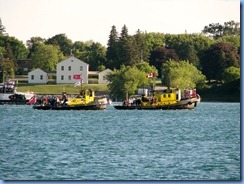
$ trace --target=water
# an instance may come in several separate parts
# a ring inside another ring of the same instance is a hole
[[[22,106],[8,105],[0,106],[0,179],[5,180],[240,180],[240,103],[200,103],[195,110],[163,110],[148,111],[144,110],[122,111],[116,110],[110,105],[107,110],[101,111],[43,111],[33,110],[31,106]]]

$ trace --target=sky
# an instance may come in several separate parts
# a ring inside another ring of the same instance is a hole
[[[8,35],[13,36],[20,40],[25,44],[32,37],[38,36],[47,39],[52,37],[58,34],[65,33],[67,37],[73,41],[87,41],[92,40],[106,46],[108,41],[110,32],[113,25],[115,26],[119,35],[123,24],[127,26],[130,35],[135,34],[138,29],[144,32],[154,32],[175,34],[188,33],[200,33],[207,24],[214,23],[218,23],[222,24],[231,20],[236,22],[240,22],[240,0],[0,0],[0,17]]]

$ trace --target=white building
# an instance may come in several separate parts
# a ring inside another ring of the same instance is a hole
[[[98,78],[98,84],[108,84],[107,77],[106,76],[111,72],[113,71],[109,69],[105,69],[104,71],[100,72],[99,71]]]
[[[44,71],[38,68],[34,70],[33,70],[28,73],[28,83],[32,83],[47,84],[48,80],[48,76],[47,72]]]
[[[88,82],[88,77],[89,65],[86,63],[78,59],[73,56],[72,56],[64,60],[57,64],[56,76],[56,80],[57,84],[66,83],[74,83],[81,80],[82,78],[82,83],[87,84]]]

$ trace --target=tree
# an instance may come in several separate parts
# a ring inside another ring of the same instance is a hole
[[[217,42],[204,52],[203,55],[201,59],[202,71],[205,76],[206,74],[207,79],[210,80],[222,80],[222,74],[225,69],[231,66],[239,68],[240,66],[240,57],[235,47],[227,43],[219,43]]]
[[[165,85],[169,88],[171,87],[176,88],[185,89],[189,87],[193,88],[197,87],[198,88],[202,88],[204,83],[205,83],[205,76],[192,64],[187,61],[181,61],[177,62],[173,60],[171,60],[163,64],[162,68],[162,72],[163,76],[162,81],[163,85]]]
[[[7,59],[3,59],[1,60],[0,61],[0,80],[1,82],[5,82],[7,79],[8,78],[14,78],[15,74],[14,71],[15,73],[15,65],[13,61],[14,60]]]
[[[152,67],[145,63],[141,63],[133,66],[128,66],[122,65],[120,69],[118,70],[116,69],[107,76],[107,78],[109,82],[108,87],[110,91],[111,96],[115,98],[124,99],[127,93],[130,95],[135,93],[135,92],[139,87],[146,86],[150,84],[152,79],[146,77],[147,72],[144,71],[155,71],[155,67]]]
[[[60,50],[59,52],[59,47],[51,45],[39,44],[36,49],[36,51],[32,54],[31,59],[34,68],[39,68],[43,70],[54,71],[56,70],[56,64],[57,64],[59,60],[59,56]]]
[[[159,73],[160,78],[162,75],[162,64],[170,60],[171,59],[175,60],[176,61],[178,60],[178,56],[175,51],[176,50],[166,48],[164,47],[158,47],[154,49],[151,53],[149,61],[149,64],[155,66]]]
[[[27,40],[26,44],[29,50],[29,54],[28,54],[27,58],[31,58],[31,54],[36,51],[36,47],[40,44],[44,44],[46,40],[46,39],[39,37],[31,37],[31,39],[29,40]]]
[[[73,44],[71,40],[67,38],[68,37],[64,34],[57,34],[59,35],[55,35],[54,37],[48,39],[45,43],[51,45],[49,44],[54,45],[55,45],[59,46],[63,54],[63,55],[67,56],[71,54],[72,46]]]
[[[106,65],[106,48],[104,46],[97,42],[98,43],[94,43],[94,42],[88,47],[88,51],[87,60],[86,62],[90,65],[90,70],[98,70],[98,67],[102,65]]]
[[[5,31],[6,33],[6,28],[3,26],[1,18],[0,19],[0,34],[3,35],[4,33]]]
[[[10,58],[15,60],[18,59],[25,59],[28,54],[29,51],[28,50],[25,46],[22,41],[20,41],[14,37],[12,37],[5,35],[1,35],[0,33],[0,47],[4,47],[6,51],[4,58]]]
[[[234,81],[238,79],[240,79],[240,68],[237,68],[232,66],[227,68],[224,70],[224,71],[222,75],[223,75],[223,78],[224,82],[228,83]]]
[[[224,25],[222,25],[218,23],[212,23],[207,26],[206,25],[202,31],[202,33],[203,33],[212,37],[215,39],[217,39],[223,36],[231,35],[236,36],[240,35],[240,24],[239,22],[235,22],[232,20],[233,21],[225,22],[224,21]]]
[[[118,57],[119,59],[118,52],[118,42],[119,40],[118,33],[115,26],[113,25],[111,30],[110,33],[108,42],[107,47],[106,53],[106,57],[108,61],[108,65],[113,69],[113,68],[117,68],[117,70],[120,66],[119,61]]]

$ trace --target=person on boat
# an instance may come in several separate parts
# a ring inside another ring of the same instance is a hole
[[[66,105],[67,100],[68,102],[67,95],[65,94],[63,94],[63,101],[62,105]]]
[[[148,102],[149,100],[143,93],[142,98],[142,102]]]

